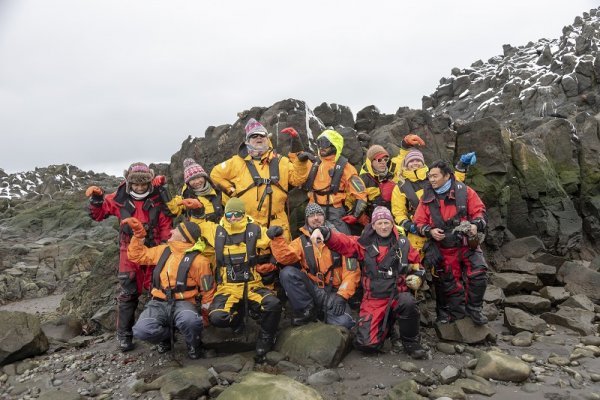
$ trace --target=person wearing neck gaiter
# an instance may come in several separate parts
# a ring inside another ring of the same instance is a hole
[[[485,206],[475,191],[463,183],[456,180],[449,164],[444,161],[436,161],[430,166],[428,176],[429,183],[425,188],[413,219],[419,233],[432,240],[439,251],[440,259],[437,263],[446,300],[452,321],[469,316],[476,325],[485,325],[488,319],[482,314],[483,298],[487,285],[487,264],[476,239],[478,232],[483,232],[487,224]],[[455,228],[466,221],[471,226],[468,233],[458,233]]]
[[[391,210],[391,204],[392,194],[398,180],[389,169],[389,163],[390,157],[388,152],[383,146],[377,145],[372,145],[367,151],[365,161],[360,172],[360,177],[363,181],[365,185],[368,198],[365,215],[371,215],[375,207],[381,205]]]
[[[146,233],[144,243],[148,248],[165,242],[169,239],[172,226],[172,220],[165,212],[165,207],[161,200],[160,187],[164,180],[163,176],[155,176],[154,171],[145,164],[140,162],[135,162],[124,173],[125,181],[121,183],[115,192],[105,196],[103,189],[97,186],[90,186],[86,191],[86,196],[90,197],[89,212],[91,218],[97,221],[101,221],[112,215],[116,216],[120,221],[133,216],[144,225]],[[117,326],[118,348],[124,352],[132,350],[134,346],[132,340],[133,335],[132,330],[134,319],[139,297],[144,289],[150,289],[153,266],[136,264],[127,258],[127,250],[133,233],[129,225],[121,225],[119,236],[120,255],[118,272],[119,292],[117,298]]]

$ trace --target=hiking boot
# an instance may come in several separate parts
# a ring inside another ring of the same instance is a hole
[[[488,319],[482,312],[481,308],[477,307],[467,306],[466,308],[466,312],[467,314],[471,319],[475,325],[484,325],[488,323]]]
[[[314,306],[309,306],[309,307],[304,310],[304,311],[296,313],[295,314],[292,318],[291,322],[293,326],[300,326],[316,320],[316,313],[314,309]]]
[[[447,324],[451,322],[452,322],[452,317],[449,312],[446,308],[440,309],[442,308],[437,308],[436,311],[436,318],[435,322],[439,324]]]
[[[405,341],[401,343],[403,344],[404,350],[411,358],[416,359],[423,359],[427,357],[427,351],[423,348],[419,342],[413,342]]]
[[[245,324],[243,318],[239,318],[232,320],[232,325],[231,323],[230,327],[232,331],[235,335],[239,335],[243,333],[245,329]]]
[[[118,349],[122,352],[126,352],[130,351],[134,349],[134,345],[132,341],[132,337],[130,336],[123,336],[118,338]]]
[[[194,346],[192,345],[188,345],[188,358],[196,360],[194,359],[204,358],[205,354],[205,352],[201,345]]]
[[[164,340],[166,341],[162,341],[157,344],[156,349],[159,354],[163,354],[171,350],[171,345],[170,340]]]
[[[259,362],[263,361],[265,356],[273,347],[275,340],[274,335],[264,331],[262,329],[259,333],[256,343],[256,355],[255,359]]]

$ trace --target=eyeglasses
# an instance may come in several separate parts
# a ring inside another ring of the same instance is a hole
[[[377,159],[374,159],[374,161],[379,162],[385,162],[387,163],[389,159],[388,155]]]
[[[266,135],[260,134],[252,134],[247,138],[251,139],[255,139],[260,137],[264,137]]]
[[[234,217],[236,218],[240,218],[244,216],[245,213],[240,211],[232,211],[230,212],[225,212],[225,217],[228,219],[230,219]]]

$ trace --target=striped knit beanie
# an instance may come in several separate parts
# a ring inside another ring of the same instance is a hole
[[[403,164],[404,168],[407,168],[408,164],[412,161],[416,160],[420,160],[424,165],[425,163],[424,157],[421,151],[414,149],[409,151],[404,159]]]
[[[191,180],[199,177],[203,177],[207,178],[208,176],[203,167],[190,158],[186,158],[183,162],[184,172],[184,182],[187,184]]]

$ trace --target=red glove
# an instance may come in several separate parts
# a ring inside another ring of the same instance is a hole
[[[290,135],[290,137],[295,138],[299,137],[299,135],[297,131],[293,128],[292,127],[288,127],[281,130],[281,133]]]
[[[409,134],[404,137],[403,142],[405,142],[408,146],[406,147],[417,146],[425,146],[425,143],[423,139],[422,139],[418,136],[414,134]]]
[[[166,183],[166,179],[165,176],[161,175],[156,175],[152,180],[152,186],[157,187],[165,184]]]
[[[121,221],[121,225],[123,225],[127,224],[131,228],[133,232],[133,236],[137,238],[144,239],[146,236],[146,231],[142,224],[137,218],[133,217],[128,217],[130,218],[126,218]]]
[[[343,221],[347,224],[352,225],[358,223],[358,219],[355,216],[351,215],[346,215],[341,218],[342,222]]]
[[[364,213],[358,218],[358,222],[362,225],[365,226],[369,224],[370,223],[370,219],[368,215],[365,213]]]
[[[85,193],[86,197],[96,196],[100,196],[103,195],[103,190],[99,187],[95,186],[92,186],[88,187]]]
[[[203,207],[203,204],[197,199],[190,198],[186,198],[179,202],[178,205],[182,205],[187,209],[198,209]]]

